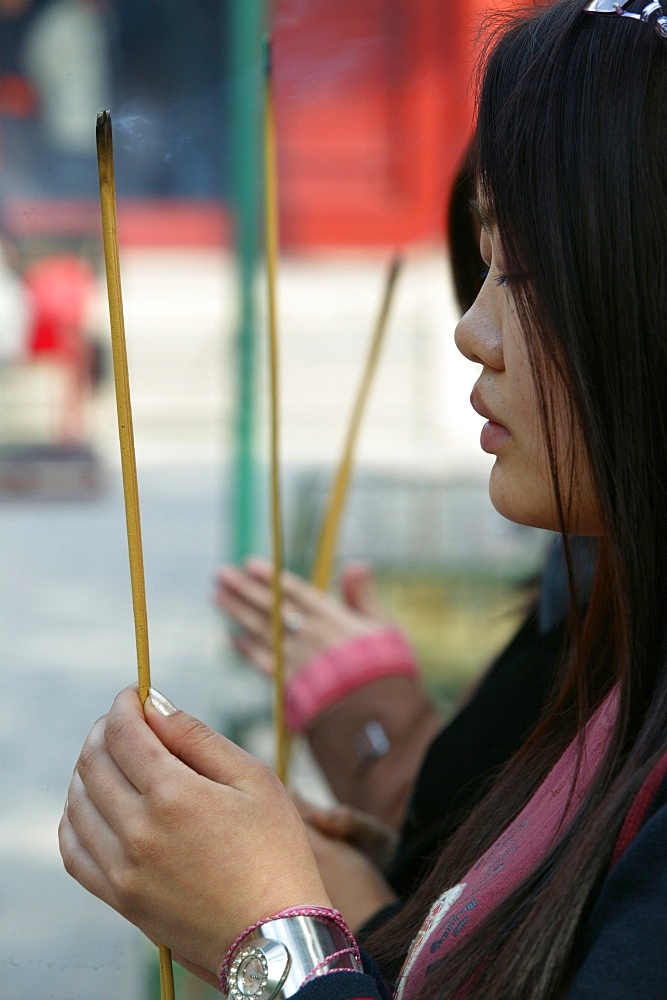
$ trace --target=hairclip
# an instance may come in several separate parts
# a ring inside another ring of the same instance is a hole
[[[623,10],[631,0],[593,0],[584,7],[584,12],[595,14],[612,14],[640,21],[653,26],[660,37],[667,39],[667,18],[659,0],[650,0],[639,14]]]

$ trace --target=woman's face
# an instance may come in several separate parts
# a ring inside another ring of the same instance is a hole
[[[470,360],[482,364],[482,371],[472,390],[471,405],[487,421],[481,432],[481,449],[496,456],[491,473],[489,487],[492,503],[499,512],[512,521],[552,530],[560,530],[538,400],[529,359],[513,299],[511,283],[504,275],[501,245],[495,225],[482,221],[480,252],[489,270],[476,301],[457,325],[455,338],[458,349]],[[572,533],[599,534],[601,529],[590,472],[583,460],[583,445],[575,450],[580,459],[575,465],[566,529]],[[561,491],[567,492],[571,474],[573,436],[564,393],[559,381],[554,376],[554,444]],[[566,514],[569,500],[565,495]]]

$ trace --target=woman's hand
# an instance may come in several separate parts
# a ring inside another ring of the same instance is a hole
[[[328,837],[345,841],[366,856],[381,873],[387,871],[394,855],[398,842],[398,835],[396,830],[373,815],[343,803],[338,803],[330,807],[319,807],[306,802],[298,797],[293,797],[300,815],[306,824]]]
[[[318,871],[305,827],[282,785],[270,769],[198,720],[174,709],[166,699],[146,700],[145,714],[135,689],[127,688],[116,699],[108,715],[98,721],[85,742],[72,779],[59,832],[61,852],[67,871],[89,890],[143,930],[153,940],[166,944],[189,965],[215,973],[231,940],[247,926],[283,908],[302,904],[331,906]]]
[[[379,630],[387,625],[387,620],[376,598],[369,568],[363,564],[350,564],[343,572],[341,582],[343,601],[321,591],[305,580],[290,572],[283,572],[281,580],[284,607],[283,618],[285,625],[283,648],[286,676],[290,677],[312,658],[330,647],[355,636]],[[217,573],[214,597],[217,606],[239,630],[231,636],[236,649],[263,673],[272,675],[274,668],[271,627],[272,592],[271,587],[271,564],[265,560],[253,556],[241,567],[226,566]]]
[[[382,874],[392,857],[398,840],[396,832],[375,817],[343,804],[337,804],[332,807],[316,807],[296,797],[295,802],[302,818],[306,824],[311,843],[324,885],[333,903],[342,913],[354,933],[370,916],[397,898]]]
[[[369,856],[343,836],[329,835],[323,831],[322,826],[328,826],[325,820],[318,826],[307,822],[307,828],[311,844],[323,883],[334,906],[339,909],[354,933],[374,914],[397,898],[378,867]],[[334,829],[340,825],[335,817],[329,828]],[[344,820],[341,826],[348,827]]]

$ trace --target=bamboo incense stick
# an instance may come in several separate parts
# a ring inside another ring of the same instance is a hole
[[[131,583],[136,645],[139,695],[143,704],[147,697],[151,684],[143,557],[137,477],[120,275],[111,118],[110,112],[106,110],[98,113],[96,125],[96,138],[105,265],[109,306],[114,376]],[[158,945],[159,953],[161,1000],[174,1000],[173,972],[170,951],[165,945]]]
[[[164,945],[158,944],[160,990],[160,1000],[175,1000],[175,988],[174,983],[172,958],[170,949]]]
[[[330,491],[317,547],[311,578],[313,583],[322,591],[328,588],[332,573],[340,524],[353,464],[354,452],[365,407],[373,380],[383,343],[397,279],[404,259],[398,254],[390,262],[379,312],[376,321],[362,378],[353,409],[339,466]]]
[[[139,689],[140,698],[144,703],[150,687],[150,668],[142,544],[137,477],[122,299],[118,247],[112,140],[111,117],[108,111],[98,113],[96,133],[104,250],[110,318],[113,364],[119,435],[135,632]]]
[[[267,289],[269,355],[271,445],[270,444],[271,485],[272,591],[271,625],[274,660],[274,702],[275,770],[281,781],[286,782],[289,751],[289,740],[285,724],[283,634],[281,575],[282,567],[282,520],[280,483],[279,392],[279,356],[277,306],[277,270],[279,239],[278,232],[278,202],[274,96],[273,90],[270,39],[264,39],[264,168],[265,242]]]

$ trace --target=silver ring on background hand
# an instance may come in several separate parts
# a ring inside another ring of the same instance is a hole
[[[283,617],[283,624],[286,631],[292,634],[295,634],[303,628],[307,617],[301,612],[295,609],[284,612]]]

